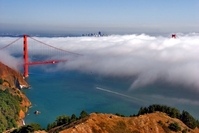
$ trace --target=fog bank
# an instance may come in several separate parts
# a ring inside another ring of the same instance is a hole
[[[160,79],[162,79],[169,83],[175,84],[179,84],[187,86],[193,86],[189,89],[193,89],[199,92],[199,55],[198,57],[199,49],[199,34],[195,33],[189,34],[178,34],[176,39],[171,38],[170,36],[166,37],[160,36],[150,36],[145,34],[135,35],[137,34],[127,35],[114,35],[102,37],[59,37],[55,38],[36,37],[36,39],[51,45],[67,50],[81,54],[81,56],[73,55],[69,53],[67,56],[64,56],[61,58],[69,60],[65,63],[61,63],[57,65],[55,69],[45,68],[49,71],[62,70],[75,70],[87,73],[91,73],[98,74],[102,76],[121,77],[126,77],[133,78],[131,87],[129,89],[134,89],[151,84],[155,82]],[[7,54],[2,55],[2,50],[0,60],[4,62],[7,61],[7,64],[15,64],[15,58]],[[5,38],[1,37],[0,46],[1,47],[7,42],[12,39],[7,37],[5,42]],[[39,49],[40,46],[34,45]],[[29,45],[31,45],[31,41],[30,39]],[[38,50],[34,52],[38,54]],[[50,58],[54,56],[52,54]]]

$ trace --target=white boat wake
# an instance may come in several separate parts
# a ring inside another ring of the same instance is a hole
[[[142,101],[143,103],[143,100],[139,99],[135,97],[134,97],[124,94],[114,91],[108,90],[109,89],[105,89],[98,87],[95,88],[98,90],[99,90],[110,93],[124,97],[138,101]]]

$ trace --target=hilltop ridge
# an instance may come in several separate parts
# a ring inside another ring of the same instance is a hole
[[[94,113],[92,113],[88,116],[75,122],[71,123],[71,124],[66,126],[66,125],[59,126],[50,130],[49,133],[59,132],[62,133],[173,133],[176,131],[172,131],[169,127],[170,124],[177,123],[180,128],[180,130],[176,132],[181,132],[185,133],[186,132],[195,133],[199,133],[199,129],[198,128],[192,129],[186,126],[183,122],[176,118],[173,118],[169,117],[166,113],[158,112],[154,112],[156,113],[152,113],[133,117],[123,117],[112,114]]]

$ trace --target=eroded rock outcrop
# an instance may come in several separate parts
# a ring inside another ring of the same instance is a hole
[[[5,81],[7,81],[3,84],[11,88],[18,88],[25,87],[29,87],[28,83],[24,80],[23,75],[19,72],[15,70],[14,70],[0,62],[0,78],[4,80]]]
[[[31,104],[31,102],[29,100],[20,90],[22,86],[25,87],[29,87],[28,83],[24,80],[23,75],[19,72],[15,70],[14,70],[0,62],[0,78],[1,82],[0,87],[1,90],[6,90],[7,88],[12,95],[20,97],[20,104],[21,110],[19,112],[18,125],[23,125],[23,121],[21,120],[25,117],[25,113],[29,110],[28,109]]]

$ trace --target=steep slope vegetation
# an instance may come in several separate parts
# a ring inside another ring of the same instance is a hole
[[[23,125],[22,119],[25,117],[25,113],[27,112],[28,108],[31,104],[27,97],[19,90],[20,86],[27,87],[28,87],[28,83],[24,80],[22,75],[18,72],[12,69],[5,65],[0,62],[0,132],[2,132],[11,128]]]

